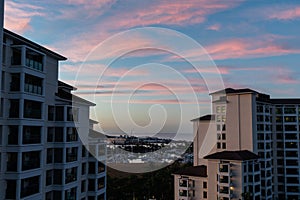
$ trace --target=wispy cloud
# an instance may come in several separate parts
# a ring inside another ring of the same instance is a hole
[[[206,28],[207,30],[218,31],[220,30],[221,26],[220,24],[215,24],[211,25]]]
[[[286,20],[290,20],[300,18],[300,6],[291,6],[287,7],[283,7],[283,8],[278,7],[272,10],[269,10],[269,14],[267,11],[267,18],[269,19]]]
[[[42,7],[32,5],[24,3],[17,3],[13,1],[5,1],[5,12],[4,27],[18,33],[22,33],[28,30],[32,30],[31,22],[32,18],[36,16],[43,16],[44,14],[43,10],[44,11]]]

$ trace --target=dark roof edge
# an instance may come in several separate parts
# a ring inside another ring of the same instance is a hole
[[[3,29],[5,35],[6,34],[7,34],[20,40],[33,46],[37,49],[42,50],[40,51],[44,51],[52,55],[58,59],[59,60],[67,60],[67,58],[51,50],[28,39],[13,32],[9,30],[5,29]]]
[[[206,114],[208,115],[204,115],[197,118],[191,120],[192,122],[195,121],[210,121],[215,119],[215,115],[211,114]]]

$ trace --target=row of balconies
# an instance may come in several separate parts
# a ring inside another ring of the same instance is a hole
[[[13,46],[12,50],[11,65],[14,66],[25,66],[32,69],[43,72],[41,71],[45,70],[43,68],[45,61],[45,55],[42,53],[32,49],[24,45],[19,45],[17,46]]]

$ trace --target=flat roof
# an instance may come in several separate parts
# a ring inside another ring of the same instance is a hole
[[[190,121],[207,121],[214,120],[215,119],[215,115],[209,114],[202,116],[198,118],[193,119]]]
[[[207,166],[203,165],[199,165],[201,166],[194,166],[188,167],[184,169],[182,169],[174,173],[174,174],[179,175],[193,176],[198,177],[207,177]]]
[[[210,159],[227,160],[241,160],[239,161],[247,160],[251,160],[260,158],[255,154],[254,153],[247,150],[242,150],[240,151],[224,151],[211,154],[204,157],[204,159]]]
[[[279,99],[281,98],[276,99],[278,98],[274,99],[270,99],[271,103],[274,104],[300,104],[300,99],[298,98],[291,98],[289,99],[285,98]]]

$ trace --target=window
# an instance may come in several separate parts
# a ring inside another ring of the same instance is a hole
[[[23,144],[36,144],[41,143],[41,127],[37,126],[24,126],[23,129]]]
[[[64,128],[62,127],[55,127],[55,137],[54,142],[63,142],[64,134]]]
[[[77,161],[78,148],[77,147],[73,147],[71,148],[67,148],[66,151],[66,161],[68,162],[72,162]]]
[[[86,174],[86,166],[87,164],[86,163],[82,163],[82,167],[81,172],[82,175]]]
[[[24,91],[30,93],[41,95],[43,94],[43,79],[27,74],[25,74],[25,80]]]
[[[67,130],[67,142],[71,142],[76,141],[78,140],[77,129],[74,127],[68,127]]]
[[[65,200],[75,200],[76,198],[76,187],[74,188],[72,188],[65,191]]]
[[[35,70],[42,71],[43,71],[43,55],[37,53],[37,52],[27,49],[26,50],[26,66]]]
[[[86,190],[86,181],[84,180],[82,181],[81,182],[81,193],[85,192]]]
[[[54,184],[58,184],[58,185],[62,184],[62,170],[60,169],[54,169],[54,173],[53,171],[54,175],[53,180]]]
[[[12,73],[11,75],[10,90],[11,91],[20,91],[20,73]]]
[[[49,148],[48,150],[47,148],[47,164],[49,164],[53,162],[53,149]]]
[[[72,107],[68,107],[67,111],[68,110],[67,120],[69,121],[73,121],[77,122],[78,120],[78,118],[79,108]]]
[[[18,144],[18,140],[19,136],[18,138],[19,127],[17,126],[9,126],[8,139],[8,145],[16,145]]]
[[[223,113],[227,112],[226,111],[226,106],[222,106],[221,111]]]
[[[54,151],[54,163],[62,163],[63,159],[63,149],[61,148],[55,148]]]
[[[221,147],[221,143],[219,141],[217,144],[217,149],[220,149]]]
[[[40,177],[38,176],[34,176],[36,177],[32,177],[24,179],[21,180],[21,198],[25,198],[23,197],[29,196],[34,194],[39,193],[39,187]]]
[[[24,118],[30,118],[37,119],[41,119],[42,107],[42,103],[37,101],[28,100],[24,100]]]
[[[103,177],[99,178],[98,178],[97,182],[98,180],[98,190],[99,190],[105,187],[105,178]]]
[[[55,115],[55,107],[53,106],[48,106],[48,121],[54,121],[55,117],[54,119]]]
[[[56,106],[55,109],[55,120],[58,121],[64,121],[64,107],[62,106]]]
[[[297,131],[297,126],[295,125],[285,125],[285,131]]]
[[[285,116],[284,119],[285,122],[296,122],[296,120],[297,120],[295,116]]]
[[[98,162],[98,173],[101,173],[105,171],[105,166],[102,162]]]
[[[93,179],[88,179],[88,191],[95,191],[95,180]]]
[[[226,143],[222,143],[222,149],[226,149]]]
[[[96,173],[95,168],[95,162],[89,162],[89,168],[88,172],[89,174],[93,174]]]
[[[52,170],[47,170],[46,173],[46,186],[51,185],[52,184],[53,172]]]
[[[284,113],[287,114],[296,114],[296,108],[294,107],[287,107],[285,108],[284,109]]]
[[[17,99],[11,99],[10,102],[10,108],[9,117],[12,118],[19,118],[19,100]]]
[[[22,169],[23,171],[32,169],[39,168],[40,166],[40,151],[32,151],[30,152],[23,152],[22,155]]]
[[[203,188],[205,188],[206,190],[207,186],[207,182],[203,182]]]
[[[18,157],[18,153],[14,152],[8,152],[7,155],[7,171],[11,171],[16,172],[17,170]]]
[[[216,112],[219,113],[221,112],[221,107],[219,106],[216,107]]]
[[[226,140],[226,134],[224,132],[222,135],[222,140]]]
[[[77,169],[75,166],[74,168],[66,169],[65,178],[65,182],[66,184],[72,182],[76,181],[77,179]]]
[[[16,189],[17,187],[16,180],[6,180],[6,185],[7,183],[6,190],[6,199],[16,199],[16,192],[17,194]]]

